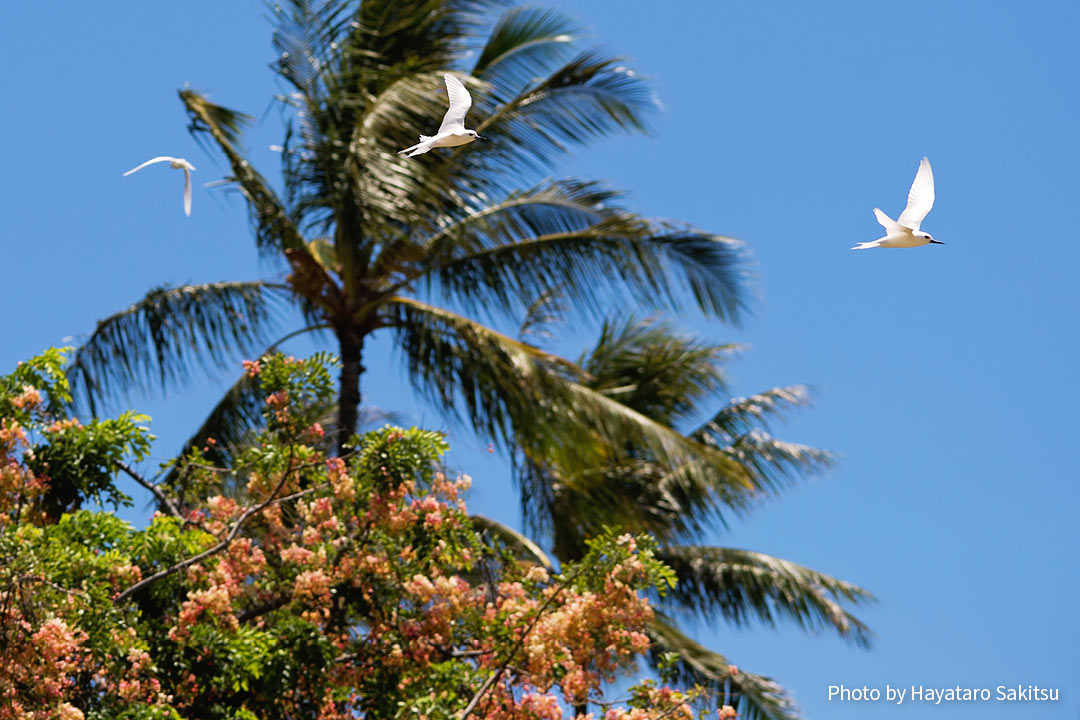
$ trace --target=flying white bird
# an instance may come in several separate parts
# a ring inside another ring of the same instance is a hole
[[[465,116],[472,104],[471,96],[461,81],[453,75],[447,73],[444,77],[449,100],[449,108],[436,135],[432,136],[420,135],[420,143],[398,152],[409,157],[425,153],[435,147],[452,147],[467,144],[476,139],[484,139],[475,132],[464,127]]]
[[[147,161],[132,169],[124,173],[123,176],[128,176],[152,164],[163,162],[169,162],[171,168],[180,169],[184,170],[185,179],[184,200],[184,206],[185,214],[190,216],[191,212],[191,173],[196,168],[185,159],[166,156],[159,156]]]
[[[922,246],[928,244],[945,244],[932,238],[930,234],[920,230],[921,223],[932,208],[935,198],[933,173],[928,159],[924,157],[921,162],[914,181],[909,191],[907,205],[896,221],[891,220],[881,209],[873,208],[878,222],[885,228],[886,236],[873,241],[860,243],[850,249],[866,249],[878,247],[893,248],[905,248]]]

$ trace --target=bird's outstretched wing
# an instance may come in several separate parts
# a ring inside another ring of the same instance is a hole
[[[123,176],[128,176],[152,164],[163,162],[171,162],[177,159],[169,156],[158,156],[147,161],[124,173]]]
[[[457,130],[464,130],[464,123],[465,117],[472,104],[471,97],[464,85],[457,77],[447,73],[444,77],[449,99],[449,108],[444,117],[438,132],[440,134]]]
[[[934,181],[932,170],[928,158],[924,157],[921,161],[916,177],[909,192],[907,206],[898,218],[898,223],[914,230],[918,230],[922,221],[930,211],[934,203],[935,198]]]
[[[191,197],[192,193],[191,178],[191,171],[186,165],[184,168],[185,183],[184,194],[184,208],[186,216],[190,216],[191,212]]]
[[[885,230],[887,235],[894,235],[903,234],[899,224],[891,219],[882,211],[878,208],[874,208],[874,212],[878,222],[882,225]]]

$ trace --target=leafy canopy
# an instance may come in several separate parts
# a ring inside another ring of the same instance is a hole
[[[647,593],[667,593],[675,582],[673,572],[658,560],[655,541],[607,530],[589,541],[585,557],[556,571],[516,559],[510,548],[487,540],[472,527],[462,496],[471,481],[444,475],[439,462],[448,445],[438,432],[390,427],[356,438],[348,457],[328,457],[319,447],[318,400],[332,391],[331,358],[322,355],[303,360],[275,355],[247,367],[267,392],[265,431],[231,466],[216,466],[195,452],[179,462],[207,487],[206,499],[189,503],[155,485],[164,507],[144,530],[133,528],[106,511],[79,510],[54,518],[37,512],[37,503],[51,491],[49,478],[31,468],[30,436],[40,436],[39,454],[57,438],[45,397],[64,393],[61,354],[50,352],[0,379],[0,460],[6,485],[0,500],[0,646],[0,720],[45,716],[64,718],[405,718],[560,718],[568,705],[602,701],[606,684],[631,671],[651,646],[646,630],[654,615]],[[700,690],[683,691],[649,680],[632,685],[627,699],[608,704],[611,720],[693,717]],[[111,444],[89,435],[71,435],[63,447],[102,450],[118,464],[142,453],[135,431],[113,435]],[[228,474],[246,479],[235,497],[214,493]]]

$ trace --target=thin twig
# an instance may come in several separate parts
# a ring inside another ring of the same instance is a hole
[[[18,578],[18,582],[34,582],[46,585],[67,594],[79,596],[85,598],[89,597],[85,592],[65,587],[52,582],[41,576],[33,575],[25,575]]]
[[[679,703],[673,706],[659,715],[655,720],[660,720],[665,717],[669,715],[679,708],[688,703],[690,699],[689,696],[683,700]]]

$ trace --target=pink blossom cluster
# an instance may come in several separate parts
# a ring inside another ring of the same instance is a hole
[[[14,418],[0,418],[0,529],[12,521],[28,521],[33,507],[33,501],[42,495],[48,487],[48,479],[34,473],[19,458],[20,453],[26,451],[29,446],[25,429]]]
[[[74,683],[74,676],[82,669],[80,652],[86,639],[86,633],[70,626],[64,619],[54,617],[41,622],[36,628],[9,603],[3,602],[4,616],[0,619],[5,637],[5,650],[0,655],[0,720],[29,720],[52,715],[62,717],[81,718],[83,714],[66,703],[64,694]]]

